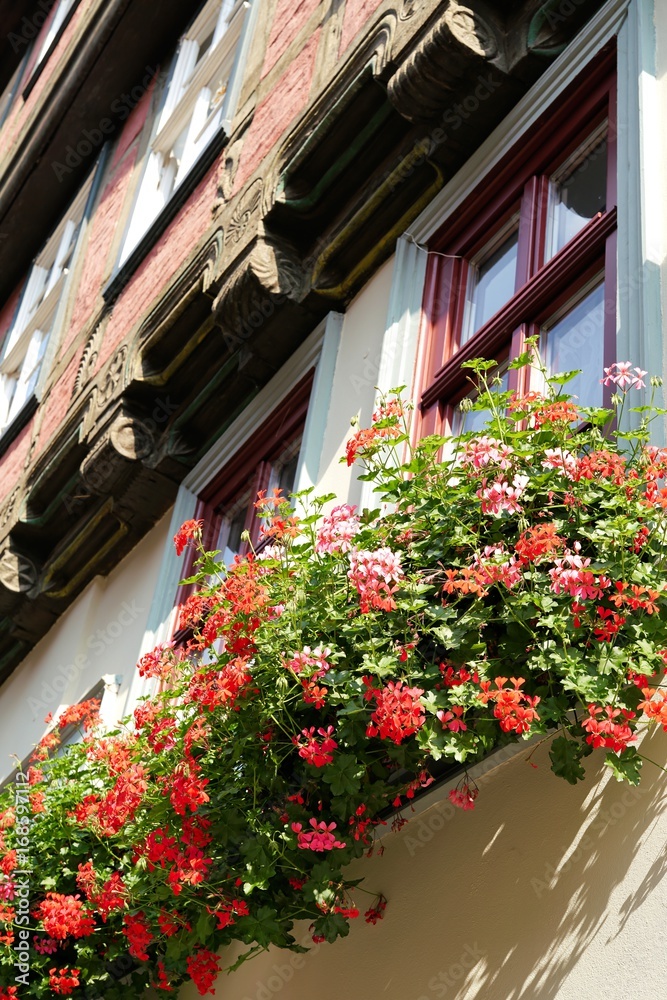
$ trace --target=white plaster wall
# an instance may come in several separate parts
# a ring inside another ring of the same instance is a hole
[[[12,770],[12,754],[23,759],[45,732],[44,716],[58,708],[81,700],[105,674],[123,675],[117,704],[121,711],[138,656],[163,551],[168,539],[169,517],[166,516],[107,577],[99,577],[92,581],[0,689],[0,781]]]
[[[331,394],[331,402],[322,444],[317,493],[335,493],[340,502],[359,504],[362,486],[352,470],[339,462],[352,431],[349,420],[358,416],[362,428],[370,422],[381,363],[387,313],[390,296],[394,262],[393,257],[381,267],[346,309]]]
[[[316,947],[303,956],[273,949],[217,981],[216,996],[225,1000],[432,1000],[602,1000],[611,993],[628,1000],[651,1000],[662,995],[659,976],[667,908],[667,825],[665,773],[645,763],[643,782],[637,790],[616,782],[602,763],[603,750],[588,761],[588,781],[573,788],[549,770],[548,745],[536,750],[529,766],[526,750],[482,778],[475,811],[456,810],[438,790],[431,795],[435,805],[412,818],[402,831],[384,837],[384,854],[356,863],[351,874],[364,877],[368,890],[385,892],[388,904],[384,920],[374,926],[355,920],[349,938]],[[667,738],[661,731],[644,744],[644,752],[664,767],[667,760]],[[356,890],[355,899],[363,913],[373,897]],[[180,991],[180,1000],[195,1000],[197,992],[191,984]],[[297,939],[307,942],[306,924]]]

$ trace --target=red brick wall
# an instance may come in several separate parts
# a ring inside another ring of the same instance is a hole
[[[275,11],[274,19],[267,47],[265,59],[261,74],[262,78],[269,72],[286,50],[310,17],[320,4],[321,0],[278,0]]]
[[[0,501],[4,500],[21,477],[29,447],[31,438],[31,426],[29,423],[11,443],[0,459]]]
[[[33,455],[36,457],[65,421],[67,417],[74,384],[82,352],[82,348],[74,357],[66,368],[58,381],[56,391],[49,392],[40,408],[41,424],[39,430],[37,446]]]
[[[217,177],[215,171],[211,171],[201,183],[156,244],[151,252],[138,267],[113,309],[104,337],[103,346],[98,361],[98,368],[107,360],[128,333],[147,311],[210,226],[211,218],[211,207],[217,194]]]
[[[340,48],[340,54],[343,54],[359,32],[381,4],[383,0],[346,0]]]
[[[68,328],[63,337],[62,351],[69,346],[92,315],[100,307],[102,291],[114,267],[115,237],[126,199],[131,196],[130,187],[138,153],[139,135],[151,105],[152,90],[145,97],[132,112],[118,140],[110,166],[110,174],[96,206],[87,241],[84,263]]]
[[[128,155],[118,167],[104,189],[91,224],[84,263],[68,327],[63,336],[62,351],[68,348],[100,304],[102,292],[110,267],[110,255],[120,214],[135,164],[135,155]]]
[[[298,55],[257,108],[251,125],[245,138],[242,155],[234,185],[235,192],[241,189],[246,181],[270,150],[286,132],[289,125],[307,104],[321,29],[318,28]]]

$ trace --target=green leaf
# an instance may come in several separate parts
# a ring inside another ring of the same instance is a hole
[[[582,745],[574,740],[559,736],[553,743],[549,753],[554,773],[574,785],[585,778],[585,772],[581,762],[583,751]]]
[[[640,780],[640,773],[643,762],[641,757],[634,747],[626,748],[620,755],[610,751],[605,758],[605,764],[610,767],[617,781],[625,781],[633,785],[638,785]]]
[[[198,938],[202,941],[206,941],[213,933],[215,925],[215,916],[207,914],[206,910],[202,910],[196,924],[196,931]]]
[[[190,950],[190,945],[179,934],[168,939],[165,949],[165,957],[170,962],[176,962]]]
[[[354,755],[350,754],[342,754],[335,758],[333,763],[325,768],[323,776],[325,782],[331,786],[333,796],[341,796],[347,794],[353,794],[358,790],[359,784],[358,778],[363,771]]]
[[[493,360],[489,360],[482,358],[475,358],[462,362],[461,368],[467,368],[477,372],[489,371],[496,367],[497,367],[497,362]]]
[[[529,350],[517,356],[514,360],[512,360],[507,367],[511,370],[516,370],[525,367],[531,363],[532,359],[532,354]]]
[[[547,378],[546,381],[550,384],[554,384],[563,385],[572,380],[581,373],[581,370],[572,370],[567,372],[557,373]]]

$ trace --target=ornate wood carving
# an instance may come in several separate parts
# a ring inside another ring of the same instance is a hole
[[[242,262],[223,282],[213,304],[216,321],[221,326],[226,341],[232,349],[251,340],[253,331],[263,326],[274,313],[278,305],[287,299],[299,300],[306,278],[302,264],[293,248],[285,241],[269,238],[261,238],[256,241]]]
[[[20,495],[20,487],[16,486],[10,493],[7,499],[0,509],[0,531],[13,522],[16,514]]]
[[[98,358],[104,330],[107,322],[97,324],[86,344],[79,364],[73,390],[73,395],[75,395],[88,384],[93,375]]]
[[[243,148],[243,141],[242,137],[232,142],[225,150],[223,156],[223,164],[219,176],[217,191],[217,197],[212,207],[212,214],[214,218],[218,217],[232,199],[235,175],[239,164]]]
[[[255,179],[244,193],[231,214],[227,230],[229,243],[236,246],[242,238],[252,218],[258,215],[262,197],[264,180],[260,177]]]
[[[149,456],[155,445],[155,432],[151,425],[124,405],[119,407],[114,417],[94,439],[80,468],[82,485],[91,492],[102,495],[110,495],[120,480],[128,475],[130,463],[141,461]]]
[[[92,430],[104,415],[110,403],[120,395],[125,383],[125,370],[128,353],[128,347],[125,343],[116,352],[97,377],[96,382],[91,391],[82,429],[82,437],[88,438]]]
[[[481,72],[487,63],[493,61],[502,64],[499,31],[472,8],[451,0],[443,15],[427,33],[388,82],[388,97],[401,115],[413,122],[427,121],[444,109],[461,86],[462,79]]]
[[[15,593],[29,593],[34,587],[38,578],[38,570],[34,562],[29,558],[15,549],[13,545],[7,544],[0,552],[0,583],[5,589]]]

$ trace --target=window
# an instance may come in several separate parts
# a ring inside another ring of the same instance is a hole
[[[467,284],[468,294],[466,314],[463,325],[461,341],[465,342],[490,319],[513,294],[515,289],[517,265],[518,233],[517,221],[513,218],[509,235],[506,226],[490,244],[485,247],[477,259],[470,260]]]
[[[254,504],[260,490],[282,489],[285,496],[295,489],[302,441],[313,381],[312,370],[294,388],[289,395],[257,429],[225,467],[212,477],[209,483],[200,493],[194,517],[204,521],[204,547],[220,551],[220,562],[230,564],[236,555],[244,555],[252,548],[259,552],[265,545]],[[193,591],[192,586],[184,585],[179,588],[176,602],[181,605]],[[187,578],[192,572],[194,555],[191,549],[182,574]],[[177,641],[184,641],[186,629],[176,633]]]
[[[130,222],[121,251],[120,264],[125,261],[146,231],[172,197],[211,140],[232,112],[228,96],[243,26],[250,6],[250,0],[209,0],[180,41],[173,60],[154,125],[154,132]]]
[[[49,51],[50,48],[64,24],[66,19],[76,0],[60,0],[48,26],[44,40],[40,48],[36,61],[38,67]]]
[[[567,388],[583,406],[602,406],[607,398],[599,381],[603,366],[613,362],[615,333],[616,184],[615,171],[615,78],[607,63],[599,64],[583,85],[572,87],[557,109],[549,109],[518,149],[512,150],[430,242],[421,332],[425,378],[421,400],[424,433],[452,433],[480,429],[487,415],[480,411],[462,412],[459,401],[471,392],[462,362],[478,356],[499,360],[500,390],[523,391],[541,388],[537,374],[504,370],[510,357],[521,354],[527,337],[536,336],[541,359],[550,374],[582,369]]]
[[[53,329],[58,305],[62,297],[72,262],[79,232],[93,182],[93,172],[79,192],[29,271],[15,316],[0,349],[0,434],[11,423],[34,394],[40,374],[48,341]]]
[[[550,180],[547,247],[547,258],[551,257],[570,241],[581,229],[599,213],[605,212],[606,205],[607,148],[606,133],[606,123],[602,123],[582,146],[561,167]]]
[[[221,504],[215,512],[220,521],[219,536],[213,547],[220,550],[222,563],[229,564],[233,561],[235,555],[244,553],[249,548],[248,543],[243,541],[243,533],[247,531],[255,549],[260,548],[262,544],[259,521],[255,514],[254,502],[260,489],[264,489],[270,494],[274,488],[281,489],[285,497],[294,487],[301,441],[300,428],[298,434],[279,451],[275,450],[271,456],[265,459],[249,472],[245,489],[241,487],[237,494]]]
[[[96,715],[94,701],[99,702],[98,710],[100,719],[105,720],[105,707],[107,718],[110,714],[114,725],[118,714],[114,706],[109,714],[110,702],[115,701],[121,678],[106,675],[97,682],[77,703],[60,705],[53,718],[46,716],[47,727],[41,739],[21,761],[17,760],[11,773],[0,782],[0,793],[15,780],[17,773],[27,774],[30,766],[39,764],[35,755],[37,748],[43,748],[43,760],[53,759],[62,756],[68,747],[82,741],[85,734],[85,723],[87,719]]]
[[[592,289],[582,291],[576,301],[568,303],[565,309],[544,324],[541,331],[540,354],[549,373],[582,370],[567,386],[567,391],[587,405],[602,405],[603,400],[600,379],[604,361],[603,351],[604,339],[604,284],[599,280]]]

